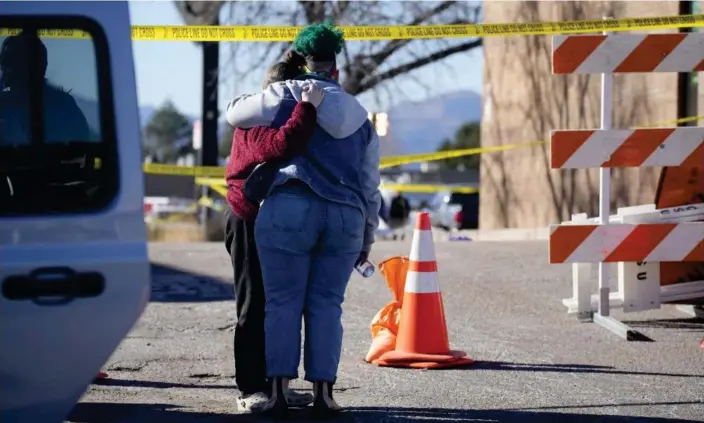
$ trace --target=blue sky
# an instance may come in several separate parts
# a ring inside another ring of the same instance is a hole
[[[89,40],[59,39],[44,38],[43,41],[47,49],[48,58],[47,78],[53,83],[85,99],[93,101],[98,101],[98,85],[96,69],[96,61],[93,42]],[[76,63],[92,64],[87,66],[75,66]]]
[[[142,106],[158,106],[169,98],[182,112],[197,117],[200,113],[201,96],[202,56],[199,47],[190,42],[163,42],[135,41],[133,48],[134,53],[139,100]],[[462,89],[470,89],[481,93],[482,68],[481,50],[477,50],[471,52],[457,55],[445,61],[445,65],[428,66],[414,73],[416,77],[432,88],[430,92],[410,81],[401,82],[398,86],[405,94],[394,97],[393,102],[408,100],[420,100],[424,97]],[[183,23],[172,1],[130,1],[130,7],[132,25],[179,25]],[[231,97],[242,92],[259,90],[257,77],[235,87],[230,83],[220,85],[220,104],[224,105]],[[372,93],[359,96],[362,102],[369,110],[382,111],[389,106],[388,102],[376,99]],[[226,42],[221,44],[221,64],[226,63],[229,58]],[[448,65],[454,70],[454,74],[447,71]]]

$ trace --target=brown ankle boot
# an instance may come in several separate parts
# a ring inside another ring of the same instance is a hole
[[[286,419],[288,412],[288,406],[286,398],[286,393],[288,390],[289,379],[285,378],[273,378],[272,383],[272,390],[271,395],[264,407],[262,413],[276,420],[281,420]]]
[[[340,414],[341,408],[333,398],[333,383],[324,381],[314,382],[314,399],[312,412],[314,420],[326,420],[334,418]]]

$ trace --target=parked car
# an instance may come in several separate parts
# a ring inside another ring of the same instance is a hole
[[[429,204],[432,225],[446,230],[477,229],[479,220],[479,193],[465,193],[446,191],[439,191],[433,198]]]

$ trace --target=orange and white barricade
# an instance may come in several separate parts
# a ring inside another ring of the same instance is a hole
[[[639,261],[635,262],[618,262],[618,279],[610,282],[610,308],[622,308],[626,312],[632,312],[658,309],[662,303],[674,302],[704,297],[704,280],[661,286],[660,271],[661,264],[656,261]],[[683,223],[704,220],[704,204],[694,204],[657,210],[654,204],[640,206],[619,208],[616,215],[609,216],[609,223],[614,224],[665,223]],[[577,313],[579,318],[587,318],[598,309],[598,295],[591,295],[590,277],[593,269],[593,263],[573,263],[573,297],[562,300],[569,313]],[[598,223],[598,218],[588,219],[586,214],[572,215],[572,220],[562,223],[563,225],[590,224]]]
[[[575,74],[602,73],[601,128],[592,130],[561,130],[551,132],[551,167],[555,169],[600,168],[600,217],[589,219],[585,214],[573,215],[571,221],[550,227],[550,263],[573,263],[573,297],[563,301],[570,312],[576,312],[580,318],[589,318],[626,339],[638,339],[640,334],[610,316],[610,307],[620,307],[626,312],[656,309],[663,303],[704,297],[704,280],[660,287],[660,262],[704,262],[704,221],[704,204],[694,204],[658,210],[652,205],[621,208],[610,217],[610,168],[623,167],[690,166],[704,163],[704,127],[632,129],[611,129],[613,73],[672,72],[704,71],[704,33],[656,34],[618,34],[605,35],[562,35],[553,37],[553,74]],[[592,263],[598,263],[599,292],[592,296],[588,279]],[[618,263],[618,283],[609,282],[608,266],[603,263]]]

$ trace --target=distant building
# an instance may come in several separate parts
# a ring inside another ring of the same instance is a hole
[[[547,139],[552,129],[592,129],[600,126],[600,75],[551,75],[551,36],[506,36],[484,38],[484,73],[482,131],[482,146],[495,146]],[[586,212],[593,216],[598,213],[598,169],[587,169],[558,171],[549,169],[549,147],[545,146],[485,154],[482,158],[481,177],[480,228],[527,228],[542,227],[568,219],[572,213]],[[485,23],[559,21],[586,19],[665,16],[678,14],[678,1],[627,1],[615,2],[593,1],[488,1],[483,3]],[[677,119],[677,73],[650,73],[617,75],[614,80],[613,127],[620,128]],[[653,203],[660,169],[613,169],[612,176],[612,211],[621,206]],[[699,110],[704,110],[704,91],[700,83]]]

